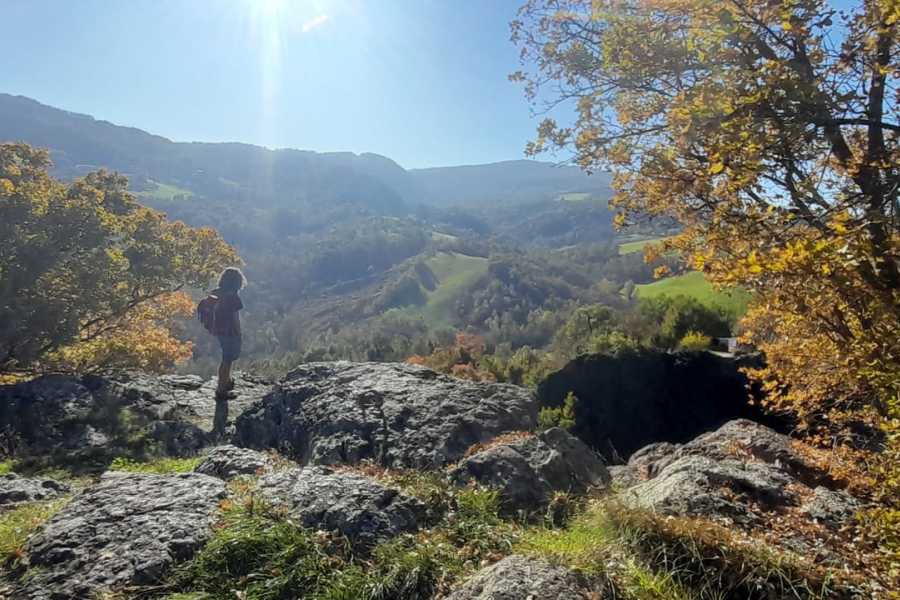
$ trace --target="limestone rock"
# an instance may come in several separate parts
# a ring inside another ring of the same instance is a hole
[[[244,475],[257,475],[272,467],[272,462],[266,454],[258,451],[229,445],[214,447],[199,465],[195,468],[195,472],[205,474],[225,480],[229,480]]]
[[[461,485],[473,480],[482,485],[499,490],[504,510],[508,512],[539,509],[551,499],[553,492],[583,493],[591,488],[605,485],[610,482],[610,476],[600,458],[582,442],[561,428],[552,428],[536,436],[529,435],[510,442],[493,445],[461,461],[451,473],[451,478]]]
[[[801,506],[801,511],[817,521],[829,526],[838,527],[849,520],[862,508],[862,504],[847,492],[840,490],[831,490],[823,486],[819,486],[814,489],[812,495]]]
[[[516,555],[512,555],[480,571],[448,596],[446,600],[600,600],[605,597],[596,592],[584,577],[564,567],[553,565],[543,560]]]
[[[349,472],[337,472],[324,467],[307,467],[303,469],[291,469],[264,475],[259,482],[259,492],[273,504],[285,505],[304,526],[327,531],[337,531],[346,536],[357,550],[364,550],[402,533],[416,530],[426,511],[425,507],[419,500],[403,495],[397,490],[389,488],[370,478]]]
[[[724,517],[749,524],[756,519],[755,513],[747,509],[752,503],[768,510],[797,504],[799,498],[787,487],[795,481],[790,475],[771,465],[753,462],[743,462],[732,459],[717,461],[704,456],[685,456],[664,467],[656,477],[632,487],[623,493],[623,499],[635,505],[665,514],[711,517]]]
[[[70,492],[70,485],[51,479],[28,478],[20,476],[14,473],[9,473],[0,477],[0,506],[11,505],[26,502],[44,501],[57,498]]]
[[[219,502],[227,495],[222,480],[199,474],[162,475],[106,473],[99,483],[80,494],[32,536],[25,549],[28,559],[28,570],[12,596],[26,600],[53,600],[92,597],[102,591],[130,585],[144,585],[158,583],[173,564],[191,557],[209,537]]]
[[[422,367],[404,364],[332,362],[304,364],[288,374],[271,394],[238,417],[234,444],[255,448],[276,448],[306,464],[358,463],[366,458],[393,468],[433,468],[456,462],[472,444],[485,441],[503,432],[530,429],[536,424],[536,403],[530,391],[511,385],[470,382],[439,374]]]
[[[16,452],[22,455],[45,455],[87,456],[96,454],[114,456],[134,447],[134,440],[141,439],[170,455],[189,456],[218,439],[228,430],[236,415],[268,393],[270,385],[264,380],[246,376],[236,376],[236,398],[226,403],[215,403],[215,381],[205,382],[197,376],[126,374],[109,377],[52,375],[13,385],[0,386],[0,429],[14,433],[21,443]]]

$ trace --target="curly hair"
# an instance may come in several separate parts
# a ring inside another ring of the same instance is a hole
[[[228,292],[238,292],[244,285],[246,280],[242,272],[238,268],[232,267],[228,267],[221,274],[218,281],[218,288],[223,291]]]

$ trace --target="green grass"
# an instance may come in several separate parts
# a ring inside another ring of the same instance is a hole
[[[211,540],[188,562],[177,568],[167,587],[171,593],[166,600],[203,600],[215,598],[241,598],[245,600],[277,600],[302,597],[311,600],[420,600],[445,594],[455,582],[476,569],[487,556],[498,556],[507,553],[519,527],[498,517],[499,503],[496,493],[472,488],[446,490],[447,510],[434,526],[414,534],[402,535],[373,549],[370,553],[353,553],[347,541],[339,535],[305,529],[292,519],[287,511],[258,499],[252,481],[231,484],[232,499],[224,504],[222,516]],[[390,475],[427,496],[436,491],[434,478],[406,473]]]
[[[174,200],[176,196],[183,196],[188,199],[193,196],[193,192],[173,185],[160,182],[152,182],[156,187],[151,190],[138,192],[134,194],[140,198],[170,201]]]
[[[437,325],[451,325],[456,321],[455,308],[456,300],[463,294],[482,276],[487,273],[488,262],[486,258],[469,256],[453,252],[441,252],[425,261],[438,280],[438,285],[434,291],[427,292],[427,303],[420,309],[428,324]]]
[[[663,295],[673,296],[682,295],[694,298],[708,306],[717,307],[736,317],[742,316],[746,311],[750,296],[749,292],[739,289],[735,289],[727,291],[717,291],[705,278],[701,272],[692,271],[684,274],[665,278],[655,282],[636,286],[637,296],[643,298],[651,298]]]
[[[137,461],[123,457],[116,457],[109,466],[109,470],[114,471],[157,474],[184,473],[193,471],[196,466],[203,460],[202,457],[182,458],[159,458],[144,462]]]
[[[0,562],[14,560],[19,557],[29,535],[61,509],[67,502],[69,498],[62,498],[51,501],[31,503],[0,513]]]
[[[658,237],[656,238],[652,238],[641,240],[626,242],[619,245],[618,250],[620,255],[630,254],[643,251],[644,247],[650,244],[655,244],[668,238]]]
[[[607,581],[617,597],[638,600],[720,600],[724,598],[741,598],[763,600],[768,598],[817,599],[829,597],[846,597],[832,579],[834,573],[817,566],[800,556],[778,550],[763,543],[748,544],[731,530],[708,521],[681,517],[667,517],[599,501],[593,503],[564,530],[528,530],[514,547],[515,552],[540,557],[581,571],[602,581]]]
[[[5,475],[9,473],[14,471],[14,462],[12,459],[8,459],[0,462],[0,475]]]

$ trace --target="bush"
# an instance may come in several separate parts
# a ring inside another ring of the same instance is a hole
[[[570,391],[565,398],[562,406],[558,407],[544,407],[540,409],[538,417],[538,424],[540,429],[544,430],[556,427],[561,427],[567,430],[571,430],[576,424],[576,409],[578,401],[577,397]]]
[[[696,331],[689,331],[681,340],[679,343],[679,349],[686,351],[700,351],[708,349],[711,345],[712,341],[712,337]]]

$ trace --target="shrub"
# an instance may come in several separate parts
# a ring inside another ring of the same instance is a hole
[[[576,424],[576,411],[578,400],[574,393],[568,392],[561,407],[544,407],[540,409],[538,417],[538,425],[541,430],[545,430],[554,427],[561,427],[567,430],[572,429]]]
[[[708,349],[712,342],[712,338],[709,336],[697,331],[688,331],[684,336],[679,343],[679,349],[686,351],[700,351]]]

